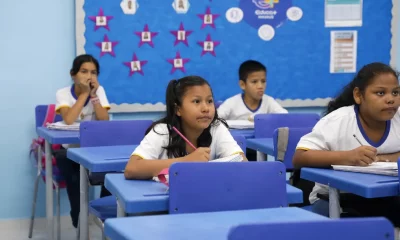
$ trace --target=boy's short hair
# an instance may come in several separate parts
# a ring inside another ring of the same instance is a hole
[[[239,70],[239,80],[246,82],[247,79],[250,74],[257,71],[265,71],[267,74],[267,70],[265,66],[261,63],[257,61],[253,60],[247,60],[240,65]]]

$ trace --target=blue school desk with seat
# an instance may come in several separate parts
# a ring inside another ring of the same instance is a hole
[[[105,235],[112,239],[125,240],[145,240],[150,239],[154,240],[175,239],[189,239],[193,240],[216,239],[226,240],[232,228],[242,224],[273,223],[285,223],[289,222],[296,223],[311,221],[331,221],[330,219],[298,208],[290,207],[276,208],[214,212],[149,216],[108,219],[105,222]]]
[[[122,217],[126,214],[136,214],[148,212],[157,212],[168,211],[169,205],[169,196],[168,187],[161,183],[150,180],[126,180],[123,173],[119,174],[107,174],[105,180],[105,186],[113,195],[117,197],[118,205],[118,217]],[[302,203],[303,199],[303,195],[302,191],[288,184],[286,184],[287,201],[289,204]],[[217,163],[209,163],[213,165]]]
[[[246,143],[248,148],[252,149],[265,154],[272,156],[274,155],[274,146],[273,141],[274,131],[279,128],[285,127],[292,128],[312,128],[320,119],[319,115],[310,113],[289,113],[287,114],[259,114],[255,115],[254,123],[255,127],[254,135],[255,137],[251,139],[247,139]],[[261,154],[257,154],[258,161],[264,160]]]
[[[54,239],[53,217],[53,176],[52,157],[51,144],[77,144],[80,140],[78,131],[71,131],[51,130],[45,127],[37,127],[36,130],[37,135],[45,140],[45,160],[46,173],[45,171],[46,179],[46,212],[48,239]],[[43,114],[46,114],[47,105],[40,105],[35,108],[35,112],[36,120],[39,118],[44,118]],[[60,118],[57,119],[60,120]]]
[[[301,178],[311,181],[329,186],[329,216],[332,218],[340,218],[340,207],[339,190],[358,195],[367,198],[376,198],[383,197],[398,196],[400,192],[399,189],[399,181],[398,177],[381,175],[351,172],[339,171],[331,169],[309,168],[301,168]]]
[[[67,153],[67,157],[71,160],[80,164],[80,208],[79,231],[79,238],[82,240],[88,238],[88,215],[89,211],[88,198],[88,193],[89,179],[91,179],[93,173],[101,173],[119,171],[123,170],[135,146],[131,144],[139,144],[145,135],[146,129],[152,124],[152,120],[131,120],[129,121],[89,121],[80,123],[80,142],[81,148],[68,149]],[[93,207],[100,207],[96,204],[91,206],[95,215],[100,213]],[[113,151],[107,151],[106,147],[113,148]],[[98,218],[104,220],[104,217],[99,214]],[[110,205],[116,205],[115,199]],[[87,169],[89,172],[89,177],[87,174]],[[97,202],[102,200],[93,200]]]

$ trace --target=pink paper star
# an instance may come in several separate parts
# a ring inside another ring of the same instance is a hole
[[[130,68],[130,72],[129,76],[131,76],[137,72],[138,73],[142,75],[144,75],[143,70],[143,66],[149,61],[145,60],[142,61],[138,59],[135,53],[133,55],[132,61],[126,62],[124,62],[124,65]]]
[[[100,58],[101,57],[107,53],[115,57],[114,47],[120,42],[116,41],[110,41],[106,33],[104,36],[104,40],[101,42],[96,42],[95,45],[99,47],[101,50]]]
[[[189,30],[187,30],[185,31],[182,21],[180,24],[179,30],[175,31],[170,31],[176,38],[174,43],[174,47],[175,46],[180,42],[184,43],[187,47],[188,45],[187,37],[190,36],[193,31]]]
[[[210,34],[208,34],[205,41],[198,41],[198,45],[200,45],[201,46],[203,50],[201,54],[201,56],[202,56],[207,53],[209,53],[213,55],[214,56],[216,56],[215,51],[214,51],[216,46],[217,47],[220,43],[220,41],[213,41],[211,38]]]
[[[171,71],[171,74],[175,72],[178,69],[185,73],[185,71],[184,64],[190,61],[189,60],[188,58],[181,58],[179,51],[176,54],[175,58],[171,59],[167,59],[168,62],[172,64],[173,67]]]
[[[158,32],[150,32],[147,24],[145,24],[144,29],[142,32],[135,32],[136,35],[140,37],[139,47],[146,43],[150,45],[152,47],[154,47],[153,38],[154,37],[158,35]]]
[[[210,8],[211,7],[207,7],[206,12],[205,14],[197,14],[197,15],[203,22],[201,27],[202,29],[206,27],[208,25],[212,27],[213,28],[215,28],[215,24],[214,23],[215,19],[216,19],[221,15],[217,14],[212,14]]]
[[[97,16],[89,16],[89,19],[95,22],[95,31],[102,27],[103,27],[109,31],[110,29],[108,25],[109,20],[113,19],[113,16],[105,16],[102,8],[100,8]]]

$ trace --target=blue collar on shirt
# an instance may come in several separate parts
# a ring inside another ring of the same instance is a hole
[[[71,93],[75,100],[79,99],[78,98],[76,95],[74,89],[75,85],[74,83],[71,87]],[[85,107],[87,105],[90,99],[90,97],[89,95],[84,105]]]
[[[254,113],[258,111],[261,106],[262,102],[262,97],[261,99],[258,106],[255,110],[250,109],[246,104],[244,100],[244,94],[240,95],[242,96],[242,99],[244,104],[248,110]]]
[[[355,115],[356,113],[357,124],[365,140],[372,146],[376,148],[380,146],[384,143],[387,138],[389,134],[391,125],[391,121],[390,120],[386,121],[386,126],[384,134],[381,139],[377,142],[375,142],[368,137],[363,127],[362,126],[359,116],[359,109],[358,105],[355,105],[354,107]]]

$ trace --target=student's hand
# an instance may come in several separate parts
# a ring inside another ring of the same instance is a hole
[[[95,78],[93,77],[90,81],[90,96],[92,97],[96,97],[96,93],[99,86],[99,84],[97,78]]]
[[[374,148],[370,146],[361,146],[348,152],[348,165],[359,166],[366,166],[376,161],[377,150]]]
[[[91,92],[90,91],[90,81],[86,79],[82,78],[81,80],[80,78],[80,84],[79,84],[82,91],[82,92],[87,93]]]
[[[210,160],[210,148],[207,148],[201,147],[199,148],[198,148],[193,152],[190,154],[186,156],[185,160],[188,162],[206,162]]]

